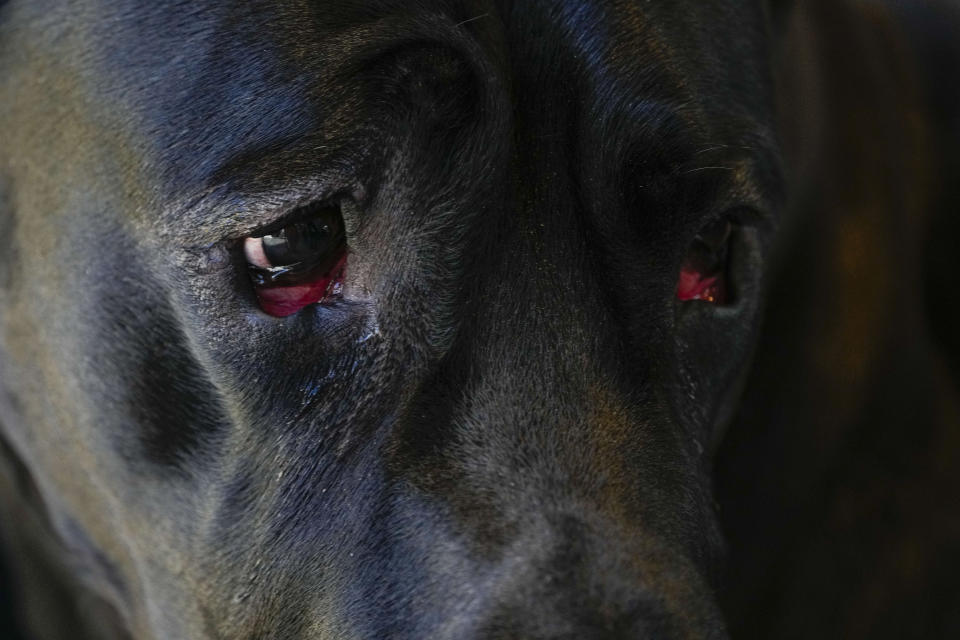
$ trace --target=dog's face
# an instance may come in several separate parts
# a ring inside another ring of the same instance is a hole
[[[112,604],[133,636],[148,638],[574,638],[723,637],[723,627],[710,591],[721,548],[709,485],[710,454],[755,340],[760,288],[780,194],[765,11],[761,2],[304,2],[14,2],[0,10],[2,251],[2,436],[41,496],[36,499],[85,587]],[[313,249],[319,262],[343,257],[323,294],[278,312],[269,297],[290,291],[256,278],[266,239],[313,233],[317,217],[345,231],[334,249]]]

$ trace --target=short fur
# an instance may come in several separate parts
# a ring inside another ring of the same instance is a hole
[[[0,436],[2,534],[21,585],[26,621],[41,638],[510,639],[725,638],[727,626],[718,604],[724,546],[712,495],[712,459],[736,403],[755,347],[777,233],[811,206],[802,185],[815,181],[819,130],[788,109],[793,89],[820,101],[785,55],[793,6],[783,2],[398,0],[272,1],[11,0],[0,9]],[[260,313],[243,266],[241,239],[303,205],[324,200],[342,205],[351,249],[343,299],[281,320]],[[712,219],[730,213],[740,222],[733,265],[734,305],[677,304],[676,274],[695,233]],[[903,197],[936,189],[910,182]],[[912,164],[901,175],[923,182]]]

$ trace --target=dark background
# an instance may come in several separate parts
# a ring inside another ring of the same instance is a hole
[[[11,606],[13,594],[12,586],[9,582],[6,565],[0,559],[0,637],[10,640],[22,640],[22,637],[16,632],[13,617],[14,614]]]
[[[955,2],[832,2],[811,0],[800,5],[783,59],[784,142],[793,166],[792,208],[786,244],[780,253],[763,334],[747,390],[716,460],[717,501],[729,544],[727,577],[721,595],[733,638],[960,638],[960,295],[960,13]]]

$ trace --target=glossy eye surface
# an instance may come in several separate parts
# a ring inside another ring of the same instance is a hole
[[[679,274],[676,296],[681,301],[692,301],[697,300],[720,305],[726,304],[728,297],[727,270],[732,223],[726,219],[719,219],[706,226],[698,233],[688,249]]]
[[[301,219],[269,233],[247,238],[244,242],[244,251],[249,271],[260,306],[266,313],[279,317],[290,315],[311,304],[323,301],[339,294],[346,263],[346,250],[344,224],[338,207],[308,207]]]

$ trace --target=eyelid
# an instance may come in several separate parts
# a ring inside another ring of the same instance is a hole
[[[331,171],[327,174],[321,174],[317,179],[283,185],[271,190],[248,192],[222,185],[211,189],[205,194],[182,198],[179,202],[164,206],[164,213],[159,217],[163,224],[157,228],[157,237],[163,237],[168,246],[176,246],[182,249],[207,251],[215,245],[229,246],[233,250],[241,246],[247,237],[264,235],[283,228],[300,217],[302,210],[315,202],[342,207],[346,202],[361,206],[366,197],[366,189],[351,176],[344,176],[342,171]]]
[[[708,223],[698,231],[695,240],[702,243],[708,247],[714,249],[724,246],[727,242],[733,230],[733,222],[728,216],[724,216],[715,219]]]
[[[298,223],[308,221],[313,218],[320,212],[326,209],[336,209],[342,213],[343,203],[349,199],[349,195],[339,192],[325,198],[316,198],[302,202],[295,206],[286,208],[284,212],[271,222],[259,226],[247,232],[245,238],[250,237],[259,239],[264,236],[276,234],[286,228]]]

